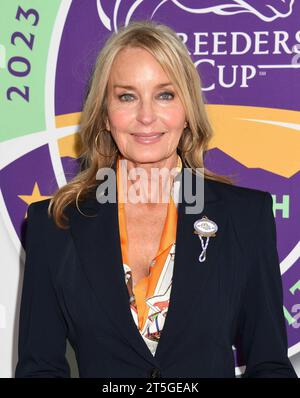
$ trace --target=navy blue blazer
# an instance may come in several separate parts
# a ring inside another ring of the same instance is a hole
[[[103,378],[185,377],[206,378],[235,378],[234,355],[231,345],[236,345],[246,364],[246,370],[243,377],[256,378],[297,377],[287,355],[287,337],[283,312],[283,296],[276,242],[276,229],[272,208],[272,198],[269,192],[235,186],[204,179],[204,210],[199,214],[185,214],[185,196],[178,206],[178,217],[174,271],[169,309],[155,355],[151,354],[135,324],[130,309],[122,262],[118,223],[117,203],[100,204],[94,195],[82,202],[79,209],[89,217],[80,214],[74,205],[68,207],[66,212],[70,221],[70,229],[60,230],[47,215],[49,199],[31,204],[28,209],[28,221],[25,270],[20,311],[18,361],[15,372],[16,377],[45,377],[70,378],[70,369],[65,356],[67,338],[75,351],[80,377]],[[215,237],[210,238],[205,261],[200,263],[198,259],[201,251],[200,240],[194,232],[193,223],[204,215],[216,222],[219,228]]]

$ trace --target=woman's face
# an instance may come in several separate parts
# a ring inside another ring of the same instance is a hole
[[[108,119],[106,127],[111,133],[122,155],[127,159],[137,163],[149,163],[162,161],[172,157],[176,152],[177,146],[185,125],[186,116],[183,105],[168,77],[160,65],[148,51],[138,48],[125,48],[119,52],[113,63],[108,84],[107,98],[108,106]]]

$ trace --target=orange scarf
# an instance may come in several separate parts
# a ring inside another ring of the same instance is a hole
[[[153,265],[150,269],[150,274],[139,281],[133,288],[139,323],[139,331],[143,328],[147,319],[149,308],[146,303],[146,299],[154,294],[156,286],[168,255],[170,248],[176,239],[177,217],[177,208],[171,195],[168,205],[167,214],[162,234],[158,251],[152,261]],[[126,225],[126,220],[124,206],[124,200],[120,200],[123,196],[122,182],[121,177],[121,172],[119,164],[120,156],[117,161],[117,179],[118,201],[118,210],[119,228],[123,263],[127,264],[130,267],[128,263],[128,241]],[[179,155],[178,156],[177,170],[180,172],[182,168],[182,162]]]

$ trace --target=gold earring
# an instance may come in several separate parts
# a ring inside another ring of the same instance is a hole
[[[115,156],[118,152],[119,150],[117,146],[115,149],[115,150],[112,154],[106,155],[100,152],[98,147],[98,143],[97,143],[100,132],[101,131],[99,131],[96,136],[95,139],[95,146],[97,151],[101,156],[106,157],[111,157]],[[109,132],[109,130],[104,130],[107,132]]]
[[[184,155],[189,153],[193,151],[195,147],[195,143],[193,135],[189,129],[186,133],[186,134],[190,134],[191,135],[192,143],[191,147],[187,150],[183,150],[183,149],[179,147],[180,150],[183,155],[184,153]]]

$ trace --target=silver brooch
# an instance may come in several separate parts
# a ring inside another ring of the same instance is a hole
[[[204,262],[206,258],[206,252],[208,245],[210,237],[215,237],[217,232],[218,228],[217,224],[213,221],[208,219],[208,217],[204,216],[201,219],[197,220],[194,224],[194,229],[195,229],[194,233],[198,235],[201,242],[202,250],[201,255],[200,253],[199,260],[200,262]],[[206,241],[204,241],[204,238],[206,238]]]

